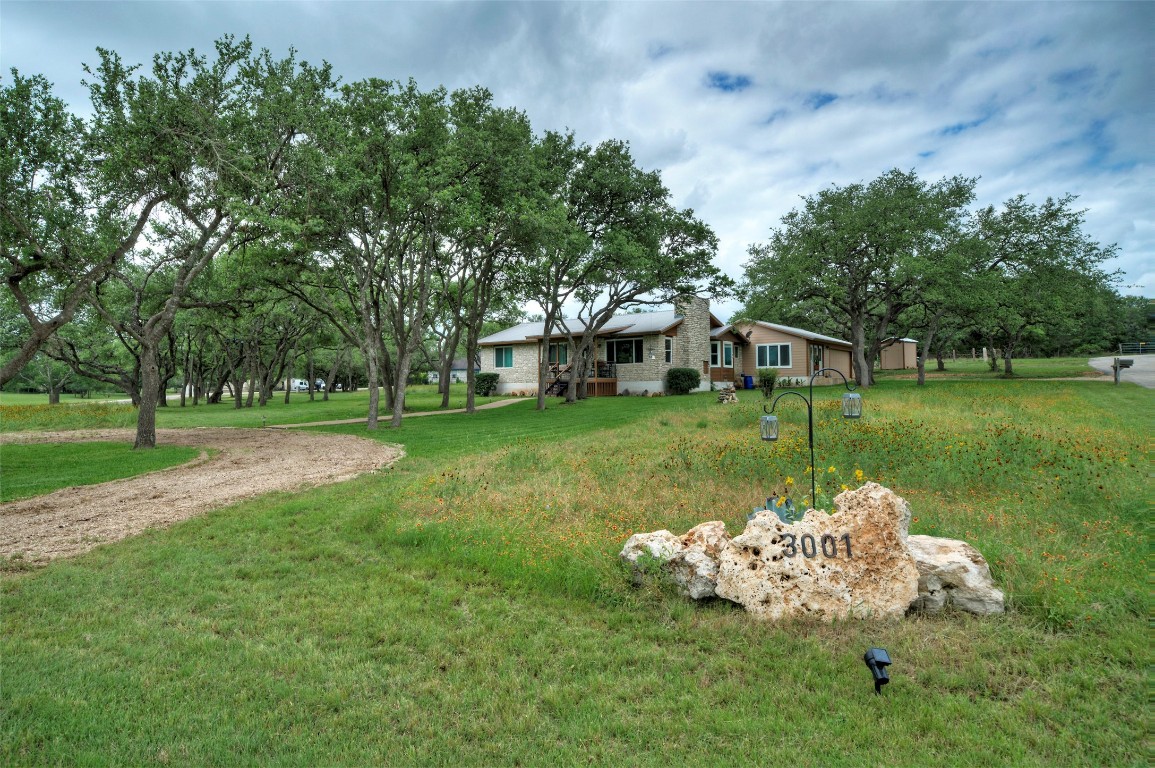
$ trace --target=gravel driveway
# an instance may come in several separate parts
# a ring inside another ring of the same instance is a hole
[[[246,429],[157,430],[158,443],[217,450],[211,458],[203,451],[200,458],[186,464],[135,477],[94,485],[67,488],[45,495],[0,505],[0,556],[22,555],[30,561],[77,555],[104,543],[135,535],[148,528],[167,525],[262,494],[334,483],[391,465],[405,454],[400,447],[349,435]],[[132,429],[49,433],[0,434],[0,444],[27,442],[111,441],[132,443],[135,433]],[[302,456],[318,457],[302,462]]]

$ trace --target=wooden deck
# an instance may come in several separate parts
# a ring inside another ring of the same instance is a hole
[[[600,360],[595,366],[591,366],[586,383],[586,397],[595,397],[616,396],[618,392],[618,381],[616,377],[616,366]],[[547,390],[547,395],[565,396],[569,386],[576,386],[577,376],[570,365],[562,367],[555,364],[549,369],[552,381]]]

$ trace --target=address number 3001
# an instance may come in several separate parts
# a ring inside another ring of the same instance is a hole
[[[839,557],[839,544],[844,545],[845,555],[848,559],[853,559],[850,534],[844,534],[837,539],[832,535],[828,534],[824,535],[818,541],[812,534],[805,534],[800,537],[790,534],[782,534],[783,544],[783,552],[786,557],[794,557],[800,552],[805,558],[813,558],[818,555],[819,549],[824,557],[831,558]]]

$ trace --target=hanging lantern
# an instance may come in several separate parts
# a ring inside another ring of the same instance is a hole
[[[776,441],[778,438],[778,420],[775,415],[769,414],[761,416],[761,438],[765,441]]]
[[[862,417],[862,399],[860,394],[856,392],[849,392],[842,395],[842,417],[848,419],[856,419]]]

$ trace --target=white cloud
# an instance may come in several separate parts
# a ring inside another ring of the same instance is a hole
[[[870,180],[891,167],[914,168],[929,181],[957,174],[979,177],[979,202],[996,204],[1014,194],[1027,193],[1036,201],[1070,192],[1079,195],[1092,237],[1121,245],[1118,263],[1133,291],[1153,297],[1155,165],[1149,137],[1155,104],[1148,82],[1151,65],[1149,33],[1155,26],[1155,3],[784,3],[762,2],[633,3],[381,2],[46,3],[5,0],[0,6],[0,66],[46,74],[75,108],[83,108],[80,61],[94,61],[96,45],[119,51],[127,60],[146,62],[153,52],[196,47],[207,52],[222,33],[250,34],[256,44],[281,54],[292,44],[309,61],[329,60],[345,79],[414,77],[423,88],[486,85],[500,104],[525,109],[537,130],[569,128],[590,145],[609,138],[627,139],[642,166],[660,169],[678,204],[692,206],[720,234],[720,265],[739,278],[748,245],[763,239],[784,214],[824,186]],[[741,86],[729,91],[709,87],[709,73],[720,73],[717,84]],[[837,96],[817,110],[816,93]]]

